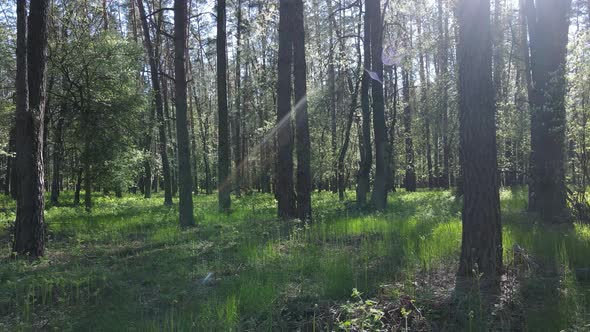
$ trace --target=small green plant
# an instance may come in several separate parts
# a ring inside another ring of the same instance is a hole
[[[382,320],[384,312],[377,307],[377,302],[370,300],[363,300],[361,296],[361,292],[354,288],[351,295],[353,302],[347,301],[348,302],[340,307],[345,316],[345,320],[338,322],[339,328],[346,331],[353,331],[378,330],[384,327]]]

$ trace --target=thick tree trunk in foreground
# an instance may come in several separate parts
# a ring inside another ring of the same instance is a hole
[[[387,130],[385,120],[383,85],[382,41],[382,28],[380,0],[367,0],[367,11],[370,16],[371,32],[371,48],[372,70],[378,79],[371,80],[373,108],[373,123],[375,139],[375,156],[376,164],[374,186],[371,199],[372,203],[377,210],[385,210],[387,203],[387,195],[388,191],[386,187],[387,171],[388,167],[386,162],[387,158]]]
[[[142,0],[136,0],[140,14],[144,35],[144,40],[150,67],[150,74],[155,103],[158,126],[159,140],[159,150],[162,161],[162,170],[164,181],[164,204],[168,206],[172,206],[172,183],[170,165],[168,154],[168,141],[166,133],[166,128],[164,116],[164,103],[162,93],[162,87],[159,75],[159,71],[158,60],[151,40],[149,26],[144,6]],[[151,176],[146,182],[145,196],[149,196],[148,191],[151,184]]]
[[[226,31],[226,0],[218,0],[217,7],[217,74],[218,118],[219,123],[218,128],[218,139],[219,143],[218,152],[218,192],[219,210],[228,214],[231,207],[231,201],[230,194],[231,190],[230,167],[231,160],[230,143],[230,137],[228,116],[227,85],[226,79],[227,75]]]
[[[360,155],[360,163],[359,167],[356,193],[357,203],[359,207],[364,207],[367,202],[366,197],[370,189],[370,175],[372,164],[371,126],[371,112],[369,96],[370,80],[369,72],[371,69],[371,30],[370,17],[368,11],[368,2],[373,0],[369,0],[365,2],[365,10],[363,22],[364,28],[363,42],[364,58],[363,62],[364,68],[361,84],[361,100],[362,118],[359,149]]]
[[[459,275],[466,276],[483,273],[485,278],[498,276],[502,271],[502,243],[497,164],[497,154],[495,124],[494,90],[492,80],[492,56],[490,26],[490,0],[461,0],[458,10],[459,34],[458,52],[459,78],[460,147],[464,197],[462,216],[463,225]]]
[[[567,216],[565,177],[565,127],[566,123],[565,100],[566,86],[565,82],[566,48],[568,39],[569,15],[572,0],[539,0],[535,3],[531,0],[527,0],[527,18],[530,40],[532,83],[532,88],[529,100],[531,111],[531,180],[529,187],[529,209],[538,213],[543,220],[549,222],[556,222],[561,221]]]
[[[305,52],[304,7],[303,0],[295,0],[293,18],[293,49],[294,95],[296,107],[295,112],[296,131],[297,177],[296,189],[297,207],[297,217],[301,220],[311,220],[312,216],[311,199],[312,184],[311,181],[311,148],[307,107],[306,61]]]
[[[193,213],[192,179],[190,157],[190,143],[188,131],[187,108],[187,84],[185,66],[185,53],[187,29],[187,5],[185,1],[181,0],[174,0],[174,44],[175,54],[174,58],[175,76],[175,96],[177,135],[178,153],[179,206],[179,220],[181,227],[193,226],[195,223]]]
[[[293,0],[280,0],[279,13],[279,39],[278,62],[277,95],[277,157],[276,185],[277,187],[276,194],[278,202],[278,216],[284,219],[297,218],[295,193],[293,189],[293,159],[292,155],[294,142],[292,125],[291,120],[291,94],[292,90],[291,79],[291,70],[293,59],[293,46],[291,38],[293,33],[293,21],[292,17],[294,9]]]
[[[19,177],[16,221],[13,248],[14,252],[32,257],[38,257],[44,254],[46,238],[46,226],[44,222],[44,180],[43,147],[43,130],[46,95],[46,68],[48,48],[48,32],[49,0],[33,0],[30,5],[28,35],[26,31],[26,1],[17,1],[17,108],[17,125],[16,146],[17,158],[16,163]],[[26,104],[27,86],[28,88],[28,108]]]

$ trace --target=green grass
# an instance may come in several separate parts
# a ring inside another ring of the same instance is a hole
[[[313,199],[315,220],[312,225],[276,221],[276,203],[271,195],[256,194],[232,199],[233,213],[228,216],[217,212],[215,195],[195,197],[195,216],[199,227],[187,230],[178,229],[177,209],[164,207],[160,195],[148,200],[131,194],[121,199],[96,195],[94,209],[90,214],[75,206],[51,207],[46,212],[50,235],[47,256],[38,262],[11,260],[7,233],[1,230],[0,269],[0,330],[12,331],[43,330],[120,330],[153,331],[206,330],[292,330],[313,319],[315,304],[345,303],[354,288],[369,296],[377,296],[386,284],[391,295],[404,293],[416,298],[430,320],[444,320],[439,310],[429,310],[430,291],[414,283],[419,274],[435,274],[443,270],[455,271],[461,240],[460,204],[448,191],[392,194],[387,213],[367,213],[350,208],[352,202],[341,202],[331,193],[315,194]],[[541,225],[523,211],[526,204],[526,193],[521,190],[506,190],[501,193],[503,209],[505,261],[510,265],[514,243],[526,249],[540,264],[539,272],[525,274],[517,296],[522,305],[525,330],[548,331],[575,328],[590,320],[590,228],[586,226],[552,227]],[[14,219],[14,202],[0,195],[0,230]],[[65,192],[62,201],[72,201],[71,194]],[[500,326],[509,329],[509,321]]]

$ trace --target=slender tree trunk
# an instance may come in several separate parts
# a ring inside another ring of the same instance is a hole
[[[389,123],[388,132],[389,141],[388,148],[388,173],[387,190],[396,191],[396,160],[394,142],[395,144],[395,137],[396,135],[395,130],[397,122],[398,102],[398,69],[397,65],[393,65],[390,70],[390,78],[392,82],[391,93],[392,97],[392,107],[393,109]]]
[[[218,192],[219,210],[226,213],[230,213],[231,203],[230,193],[231,191],[230,166],[231,160],[229,123],[228,118],[227,85],[226,79],[227,75],[226,31],[226,0],[218,0],[217,5],[217,84],[218,92],[218,119],[219,123],[218,128],[219,141],[218,156]]]
[[[337,102],[335,61],[334,52],[335,47],[334,38],[335,20],[333,16],[336,13],[333,11],[332,0],[327,0],[327,4],[330,17],[328,19],[329,42],[328,61],[328,65],[329,109],[331,148],[331,154],[333,158],[329,160],[335,159],[337,154],[337,120],[336,116]],[[334,164],[333,170],[334,176],[330,176],[330,189],[335,191],[337,186],[337,175],[338,173],[337,164]]]
[[[367,202],[366,197],[370,189],[370,174],[372,166],[371,124],[371,109],[369,97],[370,80],[369,71],[371,71],[371,26],[370,22],[371,18],[368,9],[371,6],[367,3],[374,0],[365,0],[365,10],[363,23],[364,27],[363,49],[364,59],[364,69],[361,84],[361,101],[362,117],[360,141],[359,147],[360,155],[360,165],[358,174],[357,193],[357,203],[360,207],[364,207]]]
[[[420,105],[423,121],[424,135],[426,142],[426,149],[425,153],[427,162],[428,184],[428,188],[433,188],[434,184],[433,177],[432,152],[430,132],[430,114],[428,106],[429,81],[426,74],[426,69],[425,56],[423,50],[422,37],[422,26],[423,22],[419,22],[417,26],[420,40],[419,48],[420,52],[419,57],[419,67],[420,89]]]
[[[351,94],[351,98],[343,143],[338,156],[338,191],[340,200],[344,200],[344,193],[346,188],[345,169],[345,159],[350,143],[350,134],[358,103],[358,96],[361,81],[357,79],[353,86],[352,77],[348,76],[348,80],[349,90]],[[360,77],[362,68],[362,56],[360,42],[359,38],[356,45],[357,51],[357,69],[356,77]],[[360,36],[361,29],[362,25],[359,22],[358,32]]]
[[[494,90],[492,78],[492,44],[490,30],[490,0],[461,0],[458,7],[459,39],[458,47],[459,81],[460,147],[464,195],[462,217],[463,224],[459,276],[477,276],[482,272],[485,279],[495,280],[502,272],[502,242],[497,165],[497,154],[495,124]]]
[[[293,48],[293,61],[295,110],[296,134],[297,142],[296,146],[297,162],[297,181],[296,185],[297,205],[297,217],[301,220],[311,220],[312,216],[311,197],[312,186],[311,179],[311,148],[307,107],[307,95],[305,41],[304,18],[304,7],[303,0],[295,0],[293,18],[293,31],[292,40]]]
[[[183,0],[174,0],[174,46],[175,54],[174,58],[175,76],[175,96],[177,135],[178,153],[179,205],[179,220],[182,227],[193,226],[195,223],[193,213],[192,179],[190,157],[190,143],[188,131],[187,108],[187,94],[186,65],[185,52],[187,33],[187,3]]]
[[[65,120],[63,116],[65,112],[65,106],[62,106],[61,114],[58,120],[54,139],[55,141],[53,155],[53,175],[51,189],[51,201],[52,205],[57,206],[59,203],[60,188],[61,174],[61,167],[63,155],[63,134],[64,122]]]
[[[367,11],[371,18],[371,44],[372,70],[378,78],[371,80],[373,108],[373,123],[375,138],[375,158],[376,162],[374,187],[371,198],[373,206],[378,210],[382,210],[386,209],[388,192],[386,188],[387,168],[387,129],[385,121],[383,86],[382,40],[382,28],[380,0],[367,0]]]
[[[284,219],[297,218],[295,193],[293,189],[293,157],[292,155],[294,142],[291,115],[291,100],[292,90],[291,71],[293,59],[293,45],[292,41],[293,29],[293,20],[294,4],[292,0],[280,0],[279,11],[279,41],[277,91],[277,142],[278,146],[277,155],[277,181],[276,186],[281,189],[276,191],[278,206],[278,216]]]
[[[446,22],[444,18],[443,4],[443,0],[438,0],[438,16],[439,42],[438,57],[439,55],[439,75],[440,73],[439,82],[440,111],[443,160],[442,171],[439,181],[440,186],[444,188],[449,188],[449,182],[450,154],[449,134],[448,111],[448,50],[449,44],[447,39],[448,37]]]
[[[242,122],[241,113],[241,93],[242,95],[241,86],[241,41],[242,19],[241,0],[237,0],[236,9],[237,21],[236,44],[236,55],[235,92],[235,105],[234,134],[234,149],[235,175],[234,184],[237,197],[241,196],[242,168],[242,154],[241,120]]]
[[[19,180],[19,184],[13,251],[19,254],[37,257],[44,255],[46,236],[46,226],[44,220],[44,179],[43,140],[46,92],[46,69],[48,50],[48,40],[49,0],[36,0],[31,2],[28,23],[28,35],[26,27],[26,1],[17,1],[17,108],[17,132],[16,139],[17,165]],[[27,93],[28,86],[28,108],[26,103]]]
[[[81,167],[79,167],[77,174],[75,187],[74,200],[74,205],[77,206],[80,204],[80,195],[82,184],[82,180],[83,168]]]
[[[17,181],[17,176],[18,178],[16,167],[15,169],[16,160],[14,156],[9,156],[7,159],[7,166],[6,181],[5,194],[10,195],[13,199],[17,199],[16,189],[18,188]],[[9,144],[8,148],[10,153],[16,153],[15,139],[16,141],[16,127],[13,126],[10,131],[9,136]]]
[[[412,136],[411,128],[412,122],[412,110],[410,100],[410,74],[408,71],[404,70],[402,74],[403,78],[403,86],[404,110],[403,118],[404,125],[405,147],[406,167],[405,178],[404,182],[406,191],[412,192],[416,192],[416,177],[414,161],[414,154]]]
[[[164,117],[164,105],[162,93],[162,87],[159,75],[158,57],[151,41],[150,31],[144,6],[142,0],[137,0],[137,6],[139,10],[144,34],[144,41],[150,66],[152,87],[156,109],[156,113],[158,122],[159,144],[159,150],[162,161],[162,170],[164,181],[164,204],[168,206],[172,206],[172,188],[170,164],[168,156],[168,142],[166,134],[166,125]],[[151,184],[151,176],[146,182],[148,188]],[[146,189],[145,195],[148,196],[147,191],[150,189]]]

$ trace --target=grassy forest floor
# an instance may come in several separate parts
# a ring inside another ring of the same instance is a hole
[[[502,293],[488,314],[481,295],[474,291],[459,298],[453,292],[461,238],[460,205],[448,191],[391,194],[387,213],[369,213],[355,210],[351,201],[340,202],[332,193],[315,194],[313,198],[315,222],[311,225],[276,221],[275,201],[271,195],[257,194],[233,199],[233,213],[229,216],[217,213],[216,196],[195,196],[195,215],[199,227],[181,231],[177,225],[177,209],[164,207],[160,196],[149,199],[131,195],[121,199],[97,195],[93,212],[87,214],[82,207],[49,207],[46,214],[50,237],[49,249],[45,258],[36,262],[9,259],[10,253],[8,229],[14,217],[14,203],[0,195],[0,330],[97,330],[175,331],[180,330],[348,330],[408,327],[410,331],[431,330],[526,330],[531,331],[590,330],[590,267],[590,226],[548,226],[535,223],[534,218],[524,212],[526,192],[522,190],[503,190],[501,194],[504,226],[503,234],[507,275],[503,280]],[[65,193],[61,199],[65,202],[72,201],[71,193]]]

